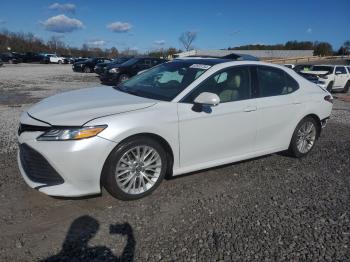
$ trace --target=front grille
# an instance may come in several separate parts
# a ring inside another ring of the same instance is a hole
[[[21,135],[21,133],[26,132],[33,132],[40,131],[44,132],[50,129],[52,127],[44,126],[38,126],[23,124],[21,123],[18,129],[18,135]]]
[[[26,144],[19,144],[20,159],[21,163],[24,170],[29,179],[36,183],[40,183],[50,185],[54,185],[61,184],[65,181],[63,179],[56,171],[41,154]]]

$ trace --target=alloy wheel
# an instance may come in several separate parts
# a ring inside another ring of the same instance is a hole
[[[297,132],[297,147],[299,151],[300,152],[304,154],[310,151],[315,143],[317,131],[315,126],[313,122],[309,121],[307,121],[302,124]]]
[[[118,162],[116,167],[115,174],[115,178],[118,185],[122,191],[128,194],[141,194],[147,191],[153,187],[156,183],[161,173],[162,167],[162,161],[160,156],[158,152],[153,148],[149,146],[137,146],[130,149],[124,153]]]

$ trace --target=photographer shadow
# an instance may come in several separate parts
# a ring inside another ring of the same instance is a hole
[[[61,249],[61,251],[57,254],[42,260],[46,262],[67,261],[77,262],[84,261],[133,261],[134,257],[136,241],[135,241],[132,228],[129,223],[110,225],[110,234],[118,234],[127,236],[127,243],[120,257],[114,255],[110,249],[104,246],[96,246],[92,247],[88,245],[88,242],[95,236],[99,229],[99,224],[97,220],[89,216],[81,216],[73,221],[70,227]]]

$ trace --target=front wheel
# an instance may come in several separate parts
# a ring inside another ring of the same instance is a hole
[[[306,117],[300,121],[295,130],[293,134],[289,149],[289,153],[293,156],[299,158],[306,156],[313,148],[318,137],[320,131],[318,126],[317,123],[314,118],[310,117]]]
[[[123,143],[115,149],[113,150],[106,163],[102,180],[103,185],[112,196],[121,200],[133,200],[138,199],[150,194],[158,187],[165,175],[167,168],[167,160],[166,153],[162,146],[155,140],[147,137],[137,137]]]
[[[127,74],[123,74],[119,76],[118,82],[121,83],[129,79],[129,76]]]
[[[90,67],[85,67],[83,71],[85,72],[83,73],[91,73],[91,71]]]
[[[330,82],[327,87],[327,91],[330,92],[332,91],[333,86],[333,82]]]

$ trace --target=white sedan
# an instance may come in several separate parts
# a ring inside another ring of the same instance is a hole
[[[29,186],[49,195],[56,196],[80,196],[100,193],[103,185],[114,197],[124,200],[137,199],[149,194],[160,184],[165,175],[177,175],[269,154],[287,150],[295,157],[303,157],[311,151],[331,113],[333,99],[330,93],[300,76],[292,70],[282,66],[253,61],[236,61],[212,58],[189,58],[175,60],[157,66],[132,78],[116,87],[101,87],[84,89],[60,94],[43,100],[22,114],[18,134],[19,143],[18,162],[22,176]]]

